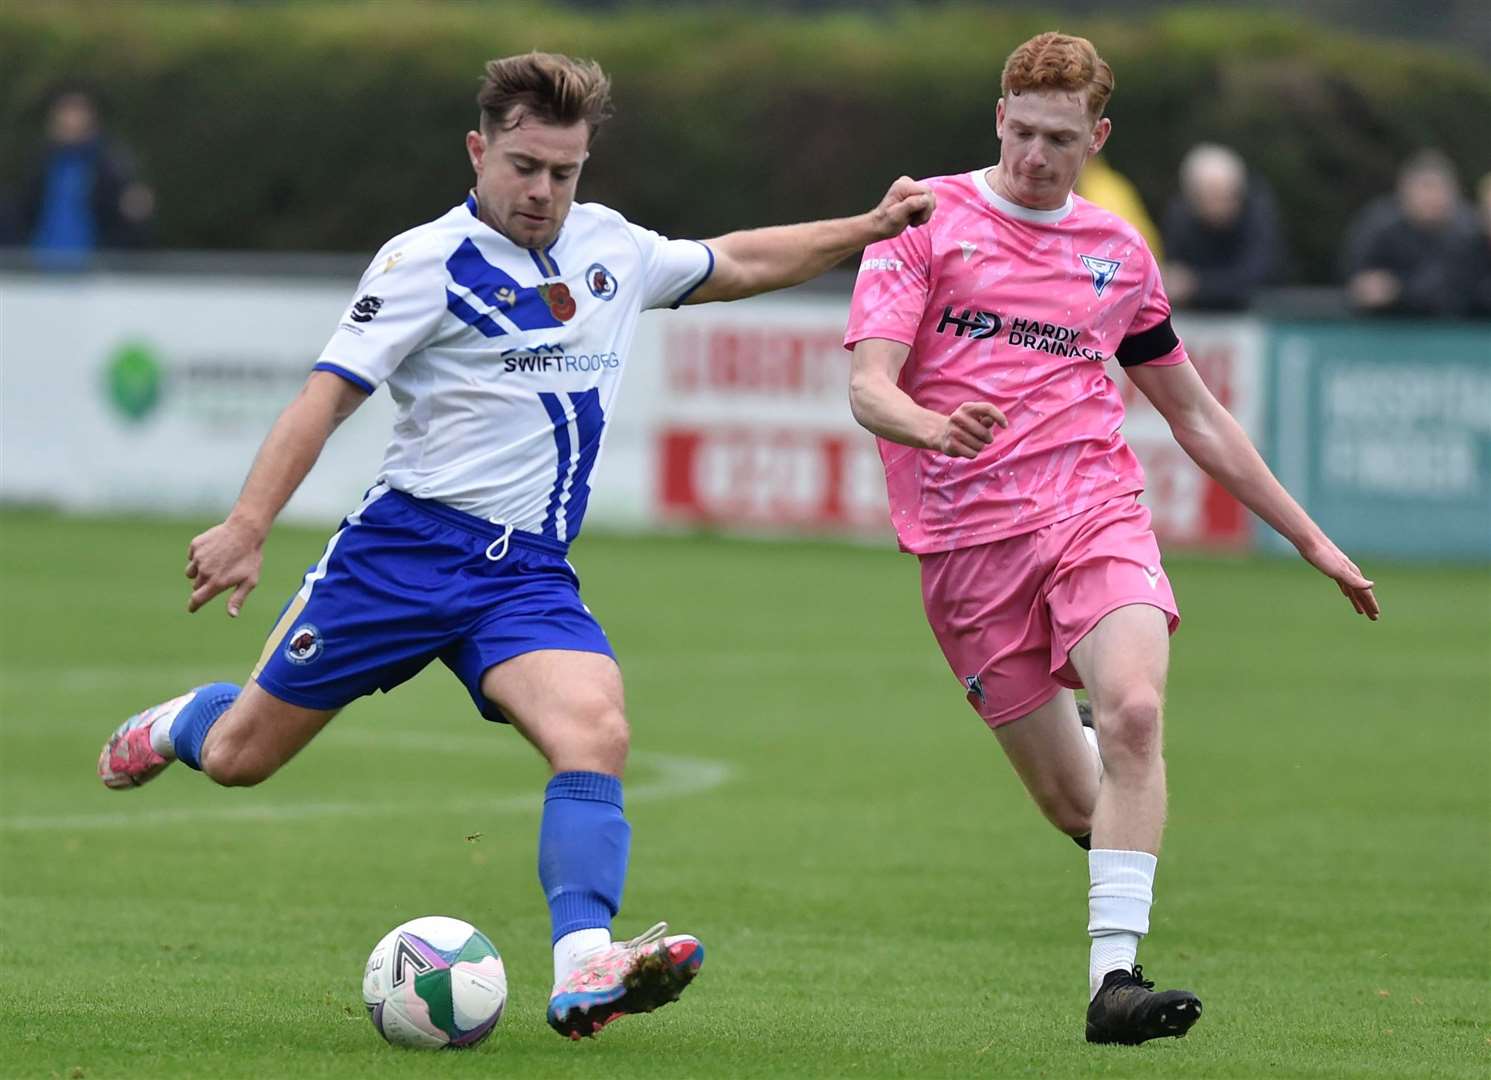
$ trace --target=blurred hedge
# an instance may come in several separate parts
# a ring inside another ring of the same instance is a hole
[[[35,157],[43,96],[63,76],[85,77],[105,89],[113,128],[137,150],[160,197],[159,240],[175,247],[370,251],[390,235],[451,205],[468,184],[461,136],[475,121],[473,97],[484,59],[535,47],[595,56],[612,74],[619,114],[602,134],[582,184],[582,198],[611,203],[634,220],[676,235],[706,236],[736,227],[843,214],[869,206],[896,174],[929,175],[972,168],[995,159],[992,114],[1003,58],[1018,41],[1051,25],[1092,37],[1117,71],[1109,160],[1136,182],[1156,217],[1173,191],[1175,166],[1186,147],[1203,138],[1232,143],[1274,183],[1284,211],[1299,278],[1330,281],[1344,224],[1366,200],[1390,188],[1397,163],[1415,147],[1438,144],[1457,160],[1467,181],[1491,169],[1491,71],[1459,54],[1347,37],[1312,25],[1238,10],[1182,9],[1150,19],[1078,20],[963,6],[910,7],[890,15],[753,16],[715,9],[688,14],[645,8],[607,15],[527,2],[347,5],[322,1],[283,6],[53,2],[0,7],[0,184],[10,191]]]

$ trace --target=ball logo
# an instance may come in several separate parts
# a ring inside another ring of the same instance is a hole
[[[567,286],[562,281],[550,284],[538,286],[538,291],[549,308],[553,317],[561,322],[566,322],[573,317],[577,309],[576,303]]]
[[[618,289],[617,279],[602,264],[594,263],[587,269],[587,283],[592,295],[604,301],[609,301],[615,296]]]
[[[393,959],[393,984],[397,986],[418,975],[434,970],[435,966],[406,936],[401,934],[397,939]]]
[[[311,663],[320,655],[323,649],[323,640],[319,631],[313,624],[302,624],[290,634],[285,649],[285,656],[292,663],[299,665]]]

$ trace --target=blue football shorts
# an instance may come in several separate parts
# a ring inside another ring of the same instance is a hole
[[[440,503],[418,499],[381,484],[370,490],[362,506],[344,520],[281,614],[267,640],[253,677],[271,694],[293,704],[312,709],[337,709],[376,690],[390,691],[438,658],[462,681],[479,711],[489,720],[507,722],[499,708],[482,695],[480,683],[486,669],[518,655],[547,648],[615,655],[602,629],[580,599],[578,578],[566,558],[567,544],[486,522]]]

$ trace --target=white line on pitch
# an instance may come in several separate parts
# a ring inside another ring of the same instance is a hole
[[[226,821],[238,823],[272,823],[323,817],[354,816],[364,818],[397,816],[417,808],[421,814],[462,813],[481,816],[540,812],[542,805],[542,792],[530,794],[486,797],[472,796],[443,800],[372,801],[234,805],[209,805],[151,810],[0,818],[0,831],[30,831],[64,829],[103,829],[203,821]],[[625,798],[628,804],[676,798],[701,793],[724,784],[731,774],[730,766],[723,762],[657,752],[635,751],[630,758],[657,775],[626,787]],[[443,740],[438,748],[432,735],[429,749],[455,749]]]

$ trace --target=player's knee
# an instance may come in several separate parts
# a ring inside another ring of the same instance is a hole
[[[580,769],[619,775],[624,767],[629,748],[630,732],[623,710],[616,703],[604,698],[572,702],[568,722],[558,726],[549,750],[551,765],[559,770]]]
[[[1096,714],[1105,760],[1113,757],[1134,760],[1149,760],[1159,755],[1161,744],[1161,702],[1158,693],[1148,687],[1136,687],[1103,704]]]

